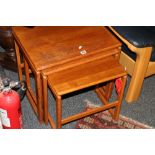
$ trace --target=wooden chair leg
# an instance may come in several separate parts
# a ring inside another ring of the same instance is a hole
[[[130,103],[131,102],[133,102],[137,100],[140,94],[141,88],[142,88],[143,80],[144,80],[147,69],[149,62],[151,54],[151,52],[150,48],[145,48],[141,49],[141,50],[137,56],[137,57],[133,73],[130,84],[128,90],[126,97],[126,101]]]

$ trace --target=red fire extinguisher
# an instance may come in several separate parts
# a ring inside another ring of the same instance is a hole
[[[11,81],[6,75],[4,70],[2,66],[0,64],[0,118],[2,126],[5,129],[18,129],[22,128],[22,121],[21,102],[25,95],[26,89],[26,85],[25,81]]]
[[[17,129],[22,128],[22,124],[21,111],[20,98],[16,91],[12,90],[10,90],[6,92],[1,92],[0,95],[0,111],[1,115],[2,125],[4,129],[7,128]]]
[[[19,84],[18,82],[9,84],[9,87],[2,89],[4,90],[0,92],[0,116],[2,124],[2,127],[5,129],[21,129],[22,127],[22,118],[21,105],[20,101],[21,101],[24,95],[26,88],[25,81],[24,83],[21,87],[16,93],[16,91],[11,89],[11,87],[15,87],[14,86]]]

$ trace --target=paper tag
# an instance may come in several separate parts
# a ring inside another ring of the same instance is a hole
[[[80,54],[83,55],[87,54],[87,51],[86,50],[82,50],[81,49]]]
[[[0,108],[0,116],[2,125],[7,126],[5,127],[10,127],[11,126],[10,123],[10,119],[8,118],[7,111],[3,109]]]
[[[7,117],[5,118],[9,117],[7,115],[7,111],[3,109],[0,108],[0,117],[2,118],[3,117]]]
[[[5,117],[1,118],[2,124],[3,125],[7,127],[11,127],[10,123],[10,119],[8,118],[3,118]]]
[[[2,125],[1,118],[0,119],[0,129],[2,129]]]

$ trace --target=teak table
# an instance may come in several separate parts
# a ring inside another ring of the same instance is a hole
[[[42,122],[45,118],[47,123],[47,117],[42,117],[46,114],[43,112],[48,110],[44,106],[47,102],[46,96],[46,90],[44,94],[43,91],[47,88],[48,80],[48,76],[50,76],[54,73],[69,69],[70,68],[79,66],[81,67],[85,64],[90,62],[94,62],[111,56],[116,60],[120,59],[119,58],[121,43],[108,31],[106,27],[96,27],[86,26],[82,27],[74,26],[46,27],[41,27],[37,26],[32,28],[24,27],[13,27],[13,34],[15,42],[17,62],[18,67],[19,79],[23,80],[22,69],[24,67],[26,77],[27,87],[27,96],[33,108],[37,115],[40,122]],[[30,74],[34,75],[34,78],[36,86],[36,92],[34,93],[30,83]]]
[[[113,119],[118,120],[119,115],[123,96],[125,84],[126,82],[126,73],[124,69],[113,56],[108,56],[110,57],[103,58],[93,61],[80,65],[73,67],[68,68],[60,71],[55,72],[49,75],[48,74],[47,80],[48,78],[48,84],[54,95],[56,100],[56,124],[51,117],[48,112],[47,92],[47,88],[43,89],[44,99],[46,96],[46,100],[44,102],[44,108],[45,122],[47,123],[48,119],[53,128],[61,128],[63,124],[69,123],[70,122],[87,116],[93,114],[100,112],[104,110],[109,110],[113,118]],[[100,98],[103,103],[103,105],[101,106],[88,111],[79,113],[65,118],[62,118],[62,96],[73,92],[87,88],[92,86],[96,86],[95,90],[97,94]],[[111,95],[112,88],[109,89],[114,83],[118,79],[122,81],[120,92],[118,92],[117,98],[114,102],[109,102],[109,99]],[[44,73],[47,71],[43,71]]]

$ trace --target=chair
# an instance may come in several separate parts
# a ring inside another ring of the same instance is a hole
[[[127,72],[131,77],[131,79],[128,90],[127,89],[126,100],[129,104],[130,103],[138,100],[141,90],[144,78],[148,77],[154,74],[155,74],[155,27],[147,26],[113,26],[108,28],[123,42],[122,51],[120,57],[120,63],[126,68]]]
[[[18,72],[17,71],[17,66],[16,62],[15,49],[14,41],[12,31],[12,26],[0,26],[0,63],[4,68],[14,71]],[[35,27],[33,26],[27,26],[25,27],[31,28]]]
[[[15,71],[17,71],[16,61],[15,54],[15,50],[13,37],[12,32],[12,27],[10,26],[0,26],[0,63],[4,68],[9,69]]]

